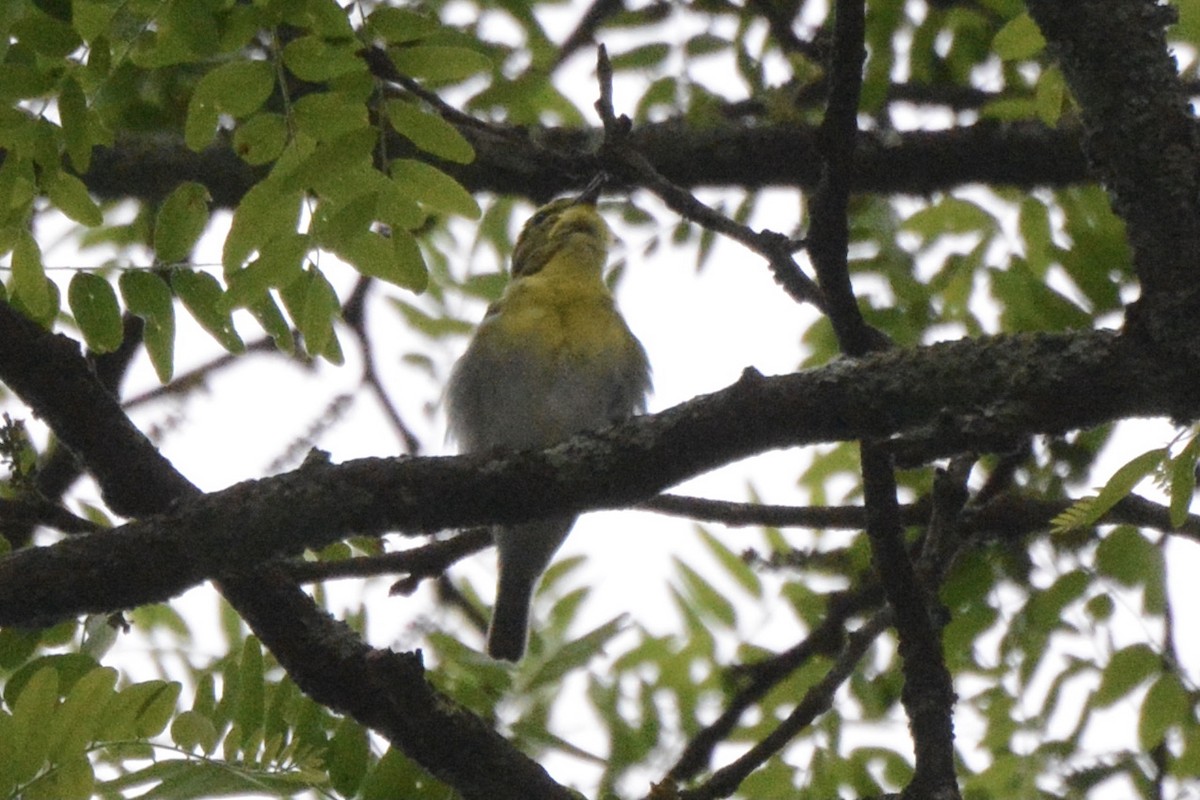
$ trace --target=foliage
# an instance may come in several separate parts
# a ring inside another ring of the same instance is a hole
[[[407,392],[446,378],[449,353],[504,284],[490,267],[511,254],[514,229],[533,202],[591,176],[603,132],[587,130],[597,89],[562,77],[605,42],[635,134],[667,131],[690,154],[724,134],[817,133],[829,95],[832,21],[817,2],[590,4],[505,2],[336,3],[331,0],[10,0],[0,11],[0,252],[8,254],[5,302],[42,326],[80,339],[94,365],[136,344],[170,391],[186,395],[236,358],[180,375],[188,318],[231,355],[269,349],[281,357],[363,365],[363,392],[377,392],[413,455],[427,446],[373,371],[379,342],[400,343]],[[619,616],[580,630],[589,593],[583,560],[563,558],[546,574],[530,656],[513,670],[484,658],[473,625],[486,605],[469,572],[439,578],[441,604],[418,624],[429,683],[590,796],[674,795],[779,732],[849,662],[828,703],[730,790],[745,798],[879,796],[913,780],[900,649],[894,633],[866,637],[884,604],[858,505],[865,491],[855,442],[816,447],[791,479],[803,508],[693,507],[695,549],[662,577],[674,606],[670,632]],[[1187,428],[1104,474],[1099,457],[1121,435],[1110,418],[1095,428],[1022,437],[977,455],[961,537],[946,565],[921,561],[945,461],[896,471],[909,549],[924,574],[957,698],[957,774],[963,797],[1171,796],[1200,781],[1195,653],[1178,653],[1167,549],[1198,533],[1192,503],[1200,438]],[[148,605],[121,616],[0,632],[0,798],[196,798],[220,796],[445,797],[453,790],[418,757],[308,697],[227,606],[218,656],[173,605]],[[1125,225],[1096,181],[1020,170],[988,180],[965,168],[941,186],[891,189],[867,174],[848,204],[847,270],[865,321],[903,349],[992,334],[1092,331],[1112,324],[1139,287]],[[913,145],[919,127],[1079,135],[1081,111],[1038,23],[1016,1],[868,3],[859,126],[873,145]],[[27,434],[8,411],[0,435],[8,479],[0,491],[0,543],[17,550],[121,523],[108,509],[46,483],[67,448]],[[795,176],[796,152],[764,148],[743,158],[744,176],[674,166],[678,186],[716,185],[710,206],[747,230],[771,223],[779,185],[802,196],[789,236],[808,229],[819,180]],[[625,177],[632,194],[604,208],[629,245],[616,269],[686,251],[700,273],[712,273],[731,242]],[[831,314],[814,320],[794,355],[798,368],[820,368],[843,354]],[[315,571],[381,556],[380,539],[362,536],[307,556]],[[152,679],[138,680],[106,663],[113,639],[145,641]],[[55,264],[51,232],[66,229],[92,263]],[[1183,53],[1200,47],[1195,9],[1168,35]],[[336,397],[300,441],[317,445],[343,408]],[[1153,475],[1167,500],[1161,507],[1134,494]],[[142,149],[138,169],[112,176],[112,159]],[[152,176],[158,163],[227,164],[227,173],[170,167]],[[1012,517],[990,525],[985,513],[996,498],[1010,502]],[[719,527],[757,521],[758,533],[731,539]],[[359,633],[368,627],[362,601],[348,614]],[[363,322],[368,294],[387,322]],[[751,171],[769,156],[774,185]],[[582,20],[575,38],[550,19]],[[528,151],[546,161],[536,169],[519,163]],[[393,579],[379,566],[368,586]]]

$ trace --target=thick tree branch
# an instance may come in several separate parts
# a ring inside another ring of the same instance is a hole
[[[133,516],[163,510],[163,498],[174,500],[191,494],[195,491],[188,480],[173,469],[144,435],[135,428],[117,404],[114,396],[96,379],[74,339],[50,333],[12,309],[6,302],[0,302],[0,379],[30,405],[66,446],[83,458],[88,469],[97,480],[106,503],[119,514]],[[110,445],[117,440],[125,446],[116,449]]]
[[[857,192],[924,194],[972,183],[1021,187],[1070,185],[1089,181],[1078,131],[1052,130],[1035,123],[984,123],[940,132],[864,133],[857,145],[852,189]],[[820,176],[815,129],[794,124],[721,124],[699,129],[680,120],[636,127],[629,136],[632,145],[669,181],[684,187],[716,186],[755,189],[771,185],[814,189]],[[216,145],[198,154],[188,149],[180,137],[126,133],[110,148],[96,148],[84,182],[98,198],[160,200],[183,180],[203,182],[218,207],[232,208],[264,172],[239,160],[229,144]],[[546,159],[547,146],[568,153],[589,153],[601,136],[595,130],[530,129],[518,136],[484,127],[460,125],[458,130],[473,144],[478,158],[470,165],[435,162],[470,190],[525,196],[540,200],[574,187],[558,159]],[[391,155],[430,159],[402,139],[388,140],[387,150]]]
[[[1053,0],[1029,0],[1030,13],[1041,28],[1084,114],[1087,153],[1112,196],[1115,211],[1125,219],[1144,296],[1128,314],[1129,329],[1176,357],[1200,364],[1200,347],[1191,336],[1200,307],[1200,134],[1175,62],[1166,44],[1164,28],[1176,20],[1175,8],[1143,0],[1086,0],[1067,4]]]
[[[698,398],[653,416],[636,418],[607,431],[581,436],[548,451],[449,458],[365,459],[337,465],[314,463],[287,474],[241,484],[182,504],[164,516],[136,521],[113,531],[13,554],[0,562],[0,624],[21,624],[166,599],[205,579],[234,568],[322,546],[350,534],[416,533],[502,522],[518,522],[561,512],[625,506],[645,500],[679,481],[758,452],[821,442],[890,437],[920,430],[934,455],[989,449],[1036,432],[1059,432],[1132,416],[1200,417],[1200,397],[1194,390],[1194,372],[1175,364],[1155,362],[1132,342],[1104,331],[952,342],[919,349],[890,351],[793,375],[765,378],[752,372],[724,391]],[[9,380],[9,366],[0,357],[0,379]]]
[[[1166,44],[1165,27],[1175,22],[1177,13],[1172,7],[1145,0],[1084,0],[1067,4],[1053,0],[1030,0],[1028,7],[1046,37],[1083,112],[1086,150],[1100,177],[1113,194],[1114,209],[1126,220],[1139,276],[1147,293],[1195,290],[1200,269],[1196,257],[1200,250],[1200,136],[1173,58]]]

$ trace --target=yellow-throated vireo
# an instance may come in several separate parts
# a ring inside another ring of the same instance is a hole
[[[514,248],[510,281],[500,299],[491,305],[450,378],[447,391],[449,429],[463,451],[478,451],[496,447],[531,449],[553,445],[578,432],[608,425],[644,409],[651,371],[645,351],[616,308],[603,276],[611,233],[595,206],[603,180],[597,179],[579,197],[558,199],[538,209],[525,225]],[[496,602],[487,638],[487,651],[493,658],[518,661],[525,652],[531,599],[542,574],[574,523],[574,515],[494,528],[499,568]]]

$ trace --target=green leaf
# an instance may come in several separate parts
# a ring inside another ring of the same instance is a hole
[[[215,678],[210,671],[200,676],[197,684],[193,701],[192,710],[206,717],[216,719]]]
[[[70,23],[72,16],[72,8],[69,0],[31,0],[34,6],[55,19],[65,22]]]
[[[1145,644],[1135,644],[1117,651],[1106,665],[1102,674],[1100,684],[1093,696],[1093,702],[1097,707],[1104,708],[1110,706],[1127,695],[1162,668],[1162,659]]]
[[[732,43],[728,38],[705,32],[690,37],[685,43],[685,52],[690,56],[701,56],[724,52],[732,47]]]
[[[366,63],[356,54],[360,46],[356,40],[340,41],[329,41],[319,36],[310,35],[298,38],[288,43],[283,50],[284,65],[295,75],[305,81],[316,83],[324,82],[353,72],[366,72],[367,68]]]
[[[362,274],[382,279],[403,287],[418,290],[424,289],[427,277],[419,250],[412,236],[404,231],[394,231],[392,241],[374,232],[366,231],[337,245],[334,250],[338,255],[356,267]]]
[[[627,625],[627,616],[622,614],[586,632],[555,650],[528,680],[527,689],[531,691],[541,687],[553,687],[561,685],[566,676],[576,673],[596,658],[598,654],[603,654],[608,643],[622,632]],[[586,592],[579,592],[575,594],[581,601]],[[574,613],[564,615],[574,619]],[[565,620],[564,627],[571,620]]]
[[[202,151],[212,143],[220,121],[219,112],[213,99],[194,93],[189,104],[184,127],[184,140],[187,147],[196,152]]]
[[[1084,329],[1091,327],[1093,322],[1091,314],[1041,280],[1023,259],[1013,258],[1006,269],[989,269],[988,274],[992,283],[993,294],[1003,303],[1002,322],[1005,330],[1013,331],[1024,330],[1036,331]]]
[[[293,282],[282,290],[281,295],[290,316],[303,337],[306,350],[312,355],[327,355],[332,352],[329,348],[337,345],[333,327],[333,320],[341,312],[335,291],[318,269],[311,267],[306,270],[302,278]]]
[[[1037,25],[1027,12],[1023,12],[1009,21],[997,32],[992,41],[992,49],[999,58],[1004,61],[1022,60],[1032,58],[1044,49],[1046,42]]]
[[[670,55],[670,45],[663,43],[651,43],[634,47],[624,52],[614,53],[611,57],[611,63],[614,70],[638,70],[656,68]]]
[[[275,80],[274,68],[266,61],[233,61],[210,71],[198,83],[190,98],[185,125],[185,143],[194,151],[201,151],[211,143],[222,112],[238,118],[247,116],[258,110],[273,91]]]
[[[14,21],[8,33],[17,41],[28,46],[42,55],[52,59],[64,59],[78,48],[83,42],[67,22],[34,9],[27,9],[25,14]]]
[[[175,328],[173,296],[169,284],[156,274],[142,271],[126,271],[120,275],[119,286],[126,308],[145,321],[143,336],[146,348],[159,380],[165,384],[173,375],[173,351]]]
[[[437,115],[426,112],[414,103],[397,100],[387,101],[385,112],[394,129],[422,150],[452,162],[466,164],[474,160],[474,149],[455,127]]]
[[[295,344],[291,329],[275,301],[270,295],[265,294],[248,305],[248,309],[255,318],[272,339],[279,350],[290,355],[295,353]]]
[[[429,273],[424,261],[421,250],[415,238],[405,230],[393,229],[391,233],[394,260],[387,280],[401,287],[410,289],[418,294],[427,289]]]
[[[302,276],[304,260],[312,245],[310,237],[302,234],[289,234],[275,239],[247,267],[227,273],[228,291],[224,298],[224,305],[229,309],[251,305],[264,297],[269,289],[284,287]]]
[[[901,225],[901,230],[920,234],[927,242],[947,234],[986,233],[993,231],[997,225],[993,215],[976,203],[951,196],[946,196],[936,203],[909,216]]]
[[[188,259],[195,244],[207,226],[209,219],[209,202],[212,198],[204,185],[193,182],[183,182],[172,191],[162,204],[157,215],[154,233],[154,244],[159,261],[169,264],[182,262]]]
[[[352,39],[355,35],[355,31],[350,22],[348,15],[349,11],[333,0],[301,0],[297,2],[282,3],[283,20],[300,28],[311,30],[316,33],[332,39]]]
[[[198,748],[205,753],[212,752],[218,741],[219,733],[211,720],[202,714],[194,710],[183,712],[176,716],[171,725],[170,734],[173,742],[185,751],[191,751]]]
[[[238,694],[234,720],[241,730],[243,752],[249,752],[251,742],[262,732],[265,704],[265,684],[262,648],[257,638],[253,636],[247,636],[242,649],[239,672]]]
[[[1169,730],[1183,725],[1189,722],[1191,718],[1192,701],[1176,675],[1169,673],[1161,674],[1151,687],[1143,701],[1140,711],[1138,727],[1138,738],[1143,750],[1149,751],[1163,742]]]
[[[12,280],[9,292],[36,321],[48,321],[57,308],[52,308],[50,291],[43,267],[40,248],[28,231],[22,230],[18,235],[14,246],[11,260]]]
[[[79,178],[60,170],[51,175],[44,184],[44,188],[51,203],[70,219],[89,227],[95,227],[103,224],[103,216],[98,206],[92,198],[83,182]]]
[[[445,173],[430,165],[410,159],[397,159],[390,163],[390,174],[402,188],[413,195],[422,205],[438,210],[463,216],[469,219],[479,219],[481,211],[473,196],[455,180]]]
[[[37,648],[40,641],[39,631],[27,630],[8,627],[0,628],[0,666],[4,671],[9,672],[28,660]]]
[[[251,165],[260,165],[270,163],[279,157],[286,145],[288,133],[286,120],[282,115],[270,112],[262,112],[252,116],[235,129],[233,139],[234,150],[242,160]]]
[[[1200,434],[1194,434],[1177,457],[1170,460],[1169,465],[1170,487],[1170,519],[1172,527],[1177,528],[1184,524],[1188,517],[1191,503],[1194,497],[1197,483],[1196,470],[1197,461],[1200,456]]]
[[[89,272],[77,272],[70,282],[68,290],[68,303],[88,347],[98,353],[112,352],[120,346],[124,337],[120,308],[115,291],[107,279]]]
[[[352,131],[369,128],[370,124],[367,108],[363,103],[340,92],[323,92],[308,95],[299,99],[293,104],[292,117],[298,131],[308,134],[318,141],[328,141],[336,139]]]
[[[181,688],[179,683],[160,680],[152,680],[131,685],[120,691],[106,711],[106,733],[113,738],[121,738],[121,732],[127,737],[146,738],[156,736],[164,730],[174,713]]]
[[[406,325],[432,338],[443,338],[449,335],[465,335],[471,333],[475,327],[475,324],[443,315],[433,315],[396,297],[388,299],[396,309],[404,318]]]
[[[1077,569],[1068,572],[1057,578],[1052,585],[1032,595],[1026,607],[1026,614],[1030,623],[1044,630],[1049,630],[1061,623],[1063,610],[1071,603],[1081,598],[1089,587],[1090,579],[1085,570]]]
[[[351,193],[360,193],[368,180],[348,182],[346,178],[360,172],[366,175],[374,171],[371,161],[378,134],[372,127],[355,128],[333,140],[320,142],[313,152],[287,174],[282,183],[288,189],[313,189],[324,196],[342,194],[349,184]]]
[[[8,705],[12,707],[28,682],[41,670],[48,667],[54,670],[58,676],[58,690],[61,696],[65,696],[72,688],[78,680],[96,668],[98,664],[94,658],[78,653],[65,653],[42,656],[24,665],[9,677],[3,688],[3,696]],[[43,631],[42,640],[43,646],[53,646],[52,640],[65,634],[69,642],[72,635],[77,635],[77,626],[73,624],[64,628],[54,637],[48,636],[49,631]]]
[[[416,40],[428,35],[439,29],[440,25],[439,20],[412,10],[383,5],[372,10],[367,18],[365,26],[365,35],[368,40],[381,40],[388,44],[396,44]]]
[[[381,179],[378,183],[376,214],[379,221],[387,224],[393,228],[408,231],[418,228],[426,221],[427,215],[419,206],[412,195],[393,180],[378,173],[373,173]]]
[[[331,787],[340,794],[347,797],[354,796],[365,777],[370,764],[370,743],[366,730],[351,718],[344,718],[339,723],[330,743],[326,763],[328,764]]]
[[[42,769],[47,757],[52,729],[48,723],[55,713],[59,692],[59,675],[52,666],[44,666],[31,675],[14,699],[6,689],[6,697],[12,706],[12,737],[23,744],[17,751],[15,762],[8,767],[17,783],[23,783],[34,777]]]
[[[71,21],[74,28],[86,42],[90,42],[99,37],[106,35],[109,31],[112,19],[115,13],[115,8],[108,6],[98,0],[77,0],[71,4]]]
[[[1133,586],[1156,583],[1164,573],[1161,551],[1136,528],[1129,526],[1120,526],[1112,531],[1101,540],[1096,551],[1096,570],[1126,586]]]
[[[492,68],[492,63],[486,56],[474,50],[463,47],[430,45],[417,45],[403,48],[390,48],[389,54],[398,71],[411,77],[440,83],[459,82],[482,72],[489,72]]]
[[[736,613],[733,606],[726,597],[682,560],[673,559],[687,592],[680,596],[693,612],[704,612],[705,616],[715,619],[730,629],[736,628]]]
[[[700,537],[711,553],[734,580],[750,595],[756,599],[761,599],[763,587],[758,575],[749,567],[745,561],[704,528],[699,528]]]
[[[79,753],[54,765],[53,769],[42,775],[33,783],[25,787],[22,796],[23,800],[89,800],[93,795],[95,787],[95,776],[91,763],[85,754]]]
[[[1182,754],[1175,758],[1169,768],[1172,775],[1192,778],[1200,777],[1200,726],[1189,724],[1184,728],[1184,744]]]
[[[1097,623],[1106,622],[1111,619],[1115,609],[1115,604],[1113,600],[1109,595],[1101,594],[1090,598],[1085,605],[1085,609],[1089,616]]]
[[[1021,202],[1018,220],[1018,226],[1025,248],[1026,261],[1039,280],[1044,279],[1046,270],[1051,260],[1054,249],[1050,219],[1050,209],[1034,197],[1027,197]]]
[[[444,797],[453,792],[449,788],[435,780],[410,759],[394,747],[390,749],[374,764],[360,790],[360,800],[394,800],[394,798],[419,798],[431,800],[438,797]]]
[[[217,111],[239,118],[248,116],[259,109],[275,89],[275,70],[268,61],[236,60],[222,65],[206,73],[197,84],[193,94],[193,103],[198,96],[212,104]]]
[[[266,245],[274,240],[296,234],[299,221],[303,194],[301,189],[282,190],[276,181],[268,180],[255,185],[243,196],[234,215],[232,224],[223,248],[222,263],[227,274],[242,266],[255,250],[262,251]]]
[[[51,729],[48,750],[51,761],[62,761],[76,755],[82,756],[87,745],[94,741],[103,723],[102,712],[114,694],[118,675],[117,670],[107,667],[97,667],[77,680],[58,711],[49,722]]]
[[[1050,127],[1056,126],[1061,116],[1066,90],[1065,78],[1057,67],[1047,67],[1039,77],[1035,92],[1035,99],[1038,117],[1045,124]]]
[[[346,202],[323,201],[314,216],[312,227],[319,245],[334,250],[369,232],[374,221],[378,194],[368,191],[351,197]]]
[[[187,270],[177,270],[172,273],[171,284],[176,293],[197,321],[224,347],[232,353],[244,353],[245,345],[236,331],[219,283],[213,276],[206,273]]]
[[[1108,482],[1095,497],[1082,499],[1052,520],[1052,532],[1059,533],[1074,529],[1088,527],[1094,524],[1118,502],[1129,495],[1138,484],[1160,467],[1169,456],[1169,449],[1159,448],[1142,454],[1129,461],[1115,472]]]
[[[93,145],[88,114],[87,101],[82,88],[76,78],[67,76],[63,79],[58,98],[58,109],[67,153],[76,172],[80,174],[85,173],[89,168]]]
[[[307,771],[278,772],[252,768],[244,765],[195,760],[167,759],[116,777],[101,784],[104,798],[126,796],[122,791],[149,785],[150,789],[135,795],[142,800],[206,800],[217,797],[260,796],[267,794],[283,797],[292,797],[321,782],[320,776]]]

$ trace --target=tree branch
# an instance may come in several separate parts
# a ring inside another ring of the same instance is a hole
[[[602,121],[605,135],[598,155],[603,167],[614,172],[631,185],[641,186],[654,193],[679,215],[742,244],[766,259],[776,281],[796,302],[810,302],[819,309],[824,308],[824,299],[818,286],[801,270],[793,255],[805,245],[777,232],[766,230],[760,232],[738,223],[702,203],[693,194],[662,176],[631,142],[632,122],[625,116],[616,117],[612,96],[612,69],[605,47],[598,48],[597,70],[601,94],[595,105]]]
[[[1045,36],[1083,113],[1088,156],[1113,197],[1114,210],[1125,220],[1143,295],[1128,314],[1128,329],[1178,358],[1200,366],[1200,345],[1190,337],[1200,306],[1200,284],[1197,257],[1200,245],[1200,135],[1173,58],[1167,46],[1164,28],[1176,20],[1175,8],[1141,0],[1084,0],[1072,3],[1030,0],[1028,9]]]
[[[853,192],[923,195],[972,183],[1020,187],[1063,186],[1089,182],[1078,131],[1049,129],[1039,123],[981,123],[945,131],[867,132],[861,136],[855,154]],[[752,189],[779,185],[812,190],[820,178],[815,129],[792,123],[721,124],[697,129],[680,120],[639,126],[630,133],[630,142],[664,178],[681,187],[717,186]],[[217,207],[234,208],[247,190],[265,174],[239,160],[230,145],[222,143],[197,153],[187,148],[179,136],[123,133],[112,147],[96,148],[84,180],[91,192],[101,199],[161,200],[182,181],[195,180],[207,186]],[[541,200],[577,186],[564,171],[560,159],[546,157],[547,147],[566,153],[589,153],[601,134],[591,129],[523,128],[520,137],[474,124],[456,126],[475,149],[477,159],[468,166],[436,161],[398,136],[386,142],[389,154],[431,161],[471,190],[523,196]]]
[[[953,684],[941,653],[940,633],[927,609],[927,594],[918,581],[904,541],[892,454],[873,437],[863,437],[859,444],[867,532],[873,560],[897,630],[904,681],[901,698],[909,720],[916,758],[915,773],[904,794],[915,796],[947,792],[947,797],[957,796],[953,741]],[[821,181],[812,201],[808,252],[827,301],[827,311],[842,352],[855,357],[890,346],[885,336],[865,323],[851,284],[848,267],[849,222],[848,210],[855,143],[859,133],[857,119],[865,54],[865,0],[837,0],[828,107],[820,129],[820,143],[823,160]]]
[[[519,522],[560,513],[629,506],[689,477],[768,449],[869,438],[881,440],[914,429],[937,431],[928,448],[946,455],[968,450],[983,451],[1029,433],[1058,432],[1131,416],[1200,417],[1200,398],[1194,390],[1194,372],[1175,364],[1156,362],[1130,341],[1104,331],[960,341],[909,350],[899,349],[796,374],[769,378],[750,373],[727,389],[539,452],[479,454],[449,458],[364,459],[336,465],[313,463],[287,474],[247,482],[179,504],[163,516],[146,518],[100,534],[15,553],[0,562],[0,624],[22,624],[164,600],[201,581],[239,567],[322,546],[351,534],[422,533],[448,528]],[[0,343],[0,379],[8,381],[11,365],[3,360],[11,342]]]
[[[736,673],[749,680],[731,698],[720,715],[691,739],[667,775],[667,779],[677,783],[687,781],[709,766],[715,748],[732,733],[743,713],[762,698],[782,681],[816,656],[836,654],[845,646],[846,624],[851,617],[878,607],[883,597],[876,582],[862,588],[835,593],[829,597],[828,611],[821,623],[796,645],[767,660],[742,666]]]
[[[869,647],[892,623],[891,609],[884,609],[875,614],[866,624],[847,636],[847,641],[837,659],[823,678],[807,690],[790,715],[768,734],[755,743],[747,752],[728,765],[718,770],[698,788],[679,792],[680,800],[708,800],[730,796],[751,773],[783,748],[801,731],[808,727],[821,714],[830,709],[836,691],[849,677]]]

